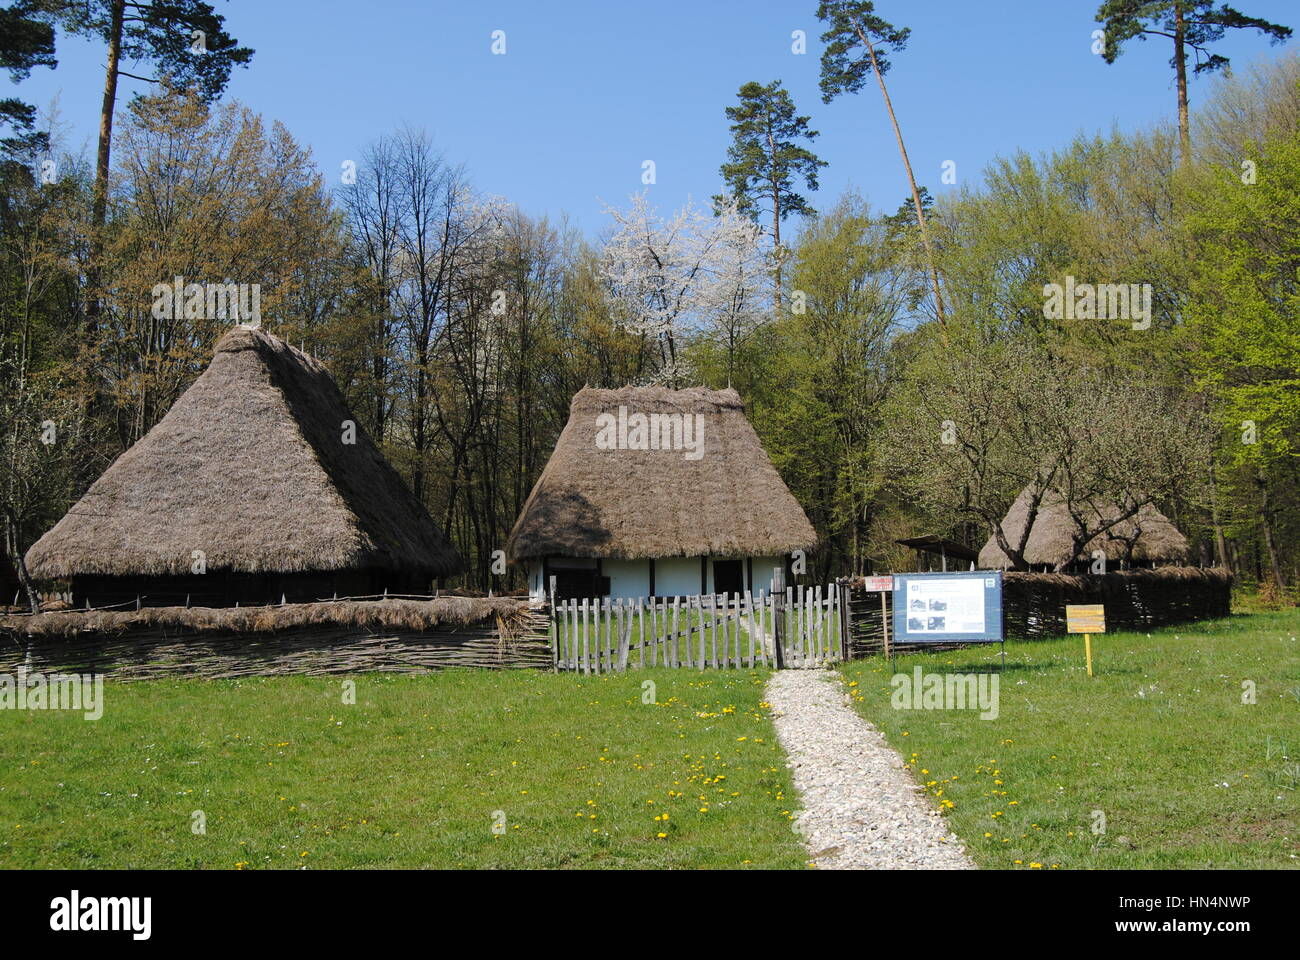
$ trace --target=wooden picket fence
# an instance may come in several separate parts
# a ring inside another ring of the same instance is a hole
[[[756,666],[815,667],[843,659],[845,605],[840,587],[790,587],[781,595],[751,592],[680,597],[568,599],[551,602],[553,667],[557,670],[593,674],[621,672],[631,666],[737,669]]]

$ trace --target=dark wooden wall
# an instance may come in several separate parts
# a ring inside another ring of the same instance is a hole
[[[211,572],[204,575],[157,577],[74,577],[71,582],[73,608],[134,604],[139,597],[141,606],[199,606],[215,607],[264,605],[285,602],[309,602],[334,598],[372,596],[388,592],[392,594],[429,594],[432,578],[421,574],[362,569],[349,571],[282,574],[254,574]]]

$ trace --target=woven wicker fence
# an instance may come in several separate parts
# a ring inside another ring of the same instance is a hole
[[[225,610],[155,608],[130,613],[102,611],[49,613],[35,617],[0,617],[0,672],[13,673],[21,666],[32,672],[97,672],[122,680],[183,676],[213,679],[288,674],[317,675],[374,671],[418,673],[455,666],[490,668],[551,668],[548,613],[523,601],[499,599],[470,603],[461,597],[422,601],[358,601]]]
[[[1006,632],[1009,638],[1031,638],[1066,634],[1065,605],[1070,604],[1104,604],[1107,631],[1136,630],[1198,620],[1225,617],[1230,614],[1232,577],[1226,570],[1183,567],[1167,567],[1088,575],[1006,572],[1003,577]]]
[[[1003,576],[1003,599],[1007,639],[1030,639],[1066,635],[1065,605],[1069,604],[1105,604],[1107,631],[1136,630],[1198,620],[1229,616],[1233,578],[1226,570],[1183,567],[1166,567],[1095,575],[1007,572]],[[861,580],[850,581],[849,618],[850,655],[859,657],[882,652],[881,594],[863,592]],[[940,649],[955,645],[901,645],[896,649]],[[885,594],[886,608],[892,626],[892,595]]]

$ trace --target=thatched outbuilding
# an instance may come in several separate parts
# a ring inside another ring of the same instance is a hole
[[[221,606],[368,595],[383,592],[426,593],[434,580],[460,570],[463,561],[350,412],[337,386],[321,362],[264,332],[239,326],[220,339],[210,365],[150,432],[120,456],[56,525],[26,553],[27,567],[36,580],[71,582],[74,605],[106,605],[141,598],[142,604]]]
[[[1188,540],[1170,520],[1151,504],[1144,505],[1133,517],[1125,519],[1087,544],[1079,557],[1075,555],[1073,536],[1077,527],[1062,496],[1049,490],[1038,505],[1024,552],[1024,559],[1031,570],[1056,571],[1084,570],[1090,566],[1095,551],[1103,550],[1110,569],[1133,569],[1185,563],[1189,554]],[[1032,503],[1032,492],[1028,488],[1019,495],[1002,522],[1003,533],[1009,545],[1017,545],[1028,521]],[[979,552],[979,566],[983,569],[1011,569],[1014,564],[993,535]],[[1115,503],[1088,506],[1086,517],[1108,519],[1122,512]]]
[[[527,565],[530,594],[544,597],[554,575],[559,596],[597,597],[681,596],[766,589],[776,566],[788,566],[791,552],[815,547],[817,538],[812,525],[767,456],[735,390],[627,388],[612,390],[585,388],[572,399],[569,418],[553,454],[525,504],[507,543],[508,558]]]
[[[950,569],[961,570],[964,564],[973,571],[978,560],[978,552],[959,542],[933,534],[929,534],[899,539],[894,543],[913,549],[916,555],[916,572],[934,571],[937,564],[939,572],[945,572]]]

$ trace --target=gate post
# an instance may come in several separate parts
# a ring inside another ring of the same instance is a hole
[[[783,642],[786,630],[784,625],[785,613],[784,603],[785,591],[785,574],[784,565],[773,568],[772,589],[773,609],[774,664],[777,669],[784,668]]]
[[[838,583],[837,587],[840,593],[840,624],[841,658],[842,662],[847,662],[851,657],[852,646],[849,632],[851,623],[850,610],[851,589],[849,580],[845,579]]]
[[[548,613],[550,621],[552,640],[552,650],[553,672],[559,673],[560,645],[560,628],[556,610],[555,594],[556,590],[556,578],[553,574],[549,579],[549,608]]]

